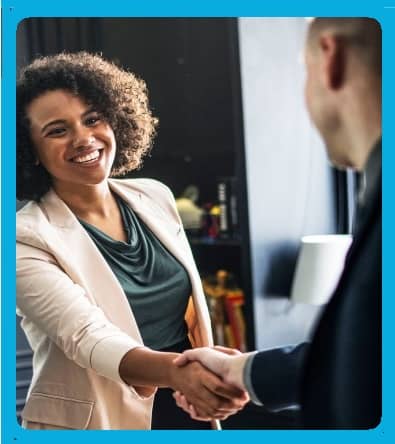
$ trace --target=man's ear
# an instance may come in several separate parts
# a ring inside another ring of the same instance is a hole
[[[323,35],[320,37],[319,44],[321,53],[323,60],[324,77],[327,87],[333,90],[339,90],[343,85],[345,77],[345,52],[343,43],[338,37],[331,35]]]

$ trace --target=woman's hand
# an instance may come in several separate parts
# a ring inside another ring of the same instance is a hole
[[[214,374],[197,362],[190,362],[181,367],[173,366],[171,387],[176,391],[174,395],[177,405],[187,412],[194,419],[206,421],[214,419],[218,419],[222,420],[242,409],[249,400],[248,395],[243,391],[222,381],[218,376]]]

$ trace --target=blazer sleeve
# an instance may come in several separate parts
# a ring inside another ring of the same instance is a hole
[[[304,364],[309,347],[309,343],[302,343],[298,345],[272,349],[256,353],[252,361],[250,372],[250,385],[256,398],[269,410],[280,410],[292,407],[300,404],[300,386]]]
[[[19,313],[33,323],[42,333],[46,335],[64,352],[67,357],[82,367],[94,369],[98,373],[115,381],[124,383],[119,374],[119,365],[122,358],[127,351],[141,345],[110,322],[99,307],[92,303],[81,286],[73,282],[70,278],[59,266],[53,257],[46,251],[17,241],[17,306]]]

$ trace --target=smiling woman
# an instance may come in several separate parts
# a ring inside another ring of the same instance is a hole
[[[32,429],[195,429],[201,428],[218,427],[217,421],[237,412],[248,400],[246,393],[226,383],[196,362],[179,369],[173,362],[179,353],[193,346],[209,346],[213,344],[208,311],[199,276],[176,209],[173,195],[165,185],[150,179],[110,179],[110,175],[126,173],[140,166],[142,158],[151,148],[156,122],[150,111],[144,82],[100,57],[86,53],[56,55],[36,60],[22,71],[17,84],[17,198],[31,201],[17,213],[17,313],[22,318],[21,325],[33,350],[33,376],[26,405],[22,413],[22,426]],[[178,408],[172,397],[173,390],[183,393],[188,402],[195,406],[195,420]]]
[[[94,117],[100,115],[114,131],[117,147],[116,156],[111,171],[112,175],[123,174],[141,166],[142,158],[150,151],[158,119],[153,117],[148,106],[148,96],[146,86],[144,81],[97,56],[84,52],[71,54],[63,53],[55,56],[40,58],[21,70],[17,85],[17,169],[19,173],[17,179],[17,198],[22,199],[32,199],[37,200],[51,187],[51,180],[46,169],[36,165],[37,157],[32,142],[31,123],[26,114],[28,106],[34,106],[35,99],[48,96],[49,92],[65,93],[84,102],[85,110],[93,113],[86,116],[86,125]],[[59,126],[58,116],[51,116],[53,135],[66,129]],[[51,96],[53,106],[58,106],[58,110],[67,111],[66,97],[62,105],[56,101],[57,96]]]
[[[63,90],[48,91],[35,99],[26,107],[26,115],[30,122],[30,131],[37,158],[36,166],[41,164],[50,175],[52,186],[61,197],[64,193],[82,185],[99,183],[109,176],[114,160],[116,149],[116,144],[113,130],[106,120],[93,108],[87,105],[79,98]]]

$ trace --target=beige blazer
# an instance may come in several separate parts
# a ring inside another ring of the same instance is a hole
[[[33,377],[25,407],[22,413],[23,425],[28,428],[111,429],[150,429],[155,387],[130,387],[121,380],[118,370],[121,359],[128,350],[143,345],[139,330],[127,299],[117,279],[89,236],[68,207],[53,191],[49,191],[39,203],[30,202],[17,213],[17,312],[22,318],[21,325],[33,350]],[[173,196],[167,187],[156,181],[148,179],[120,180],[110,179],[109,183],[112,190],[123,198],[166,247],[186,268],[192,284],[192,293],[186,316],[191,341],[194,346],[212,346],[210,320],[199,275],[175,205]]]

